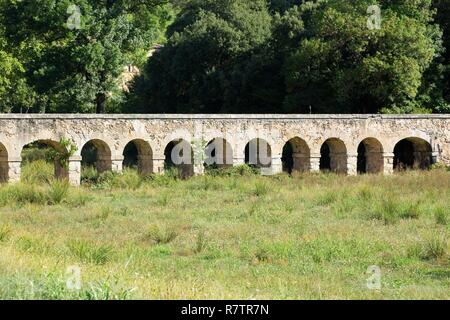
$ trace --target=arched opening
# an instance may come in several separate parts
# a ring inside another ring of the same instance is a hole
[[[111,150],[107,144],[101,140],[95,139],[86,143],[83,147],[81,151],[82,163],[82,180],[89,180],[94,179],[100,174],[104,172],[112,170]]]
[[[432,148],[429,142],[419,138],[406,138],[397,143],[394,149],[394,169],[398,171],[407,170],[425,170],[429,168],[433,162],[432,157]]]
[[[268,142],[263,139],[256,138],[252,140],[246,145],[245,150],[245,163],[251,166],[258,168],[270,168],[272,163],[272,154],[271,147]]]
[[[52,178],[61,179],[68,179],[68,175],[67,150],[61,146],[59,142],[50,140],[38,140],[23,146],[21,154],[22,161],[21,164],[21,179],[28,182],[49,182]]]
[[[377,139],[373,138],[367,138],[360,143],[358,147],[358,154],[357,169],[358,173],[363,174],[375,174],[383,172],[384,168],[383,150],[383,146]]]
[[[136,139],[128,143],[125,147],[123,153],[124,158],[123,163],[123,168],[132,168],[137,170],[142,175],[148,175],[153,173],[153,153],[151,147],[149,143],[145,141],[140,139]]]
[[[233,166],[233,153],[231,145],[223,138],[216,138],[209,142],[205,150],[205,161],[204,165],[206,170],[213,169],[229,168]]]
[[[291,174],[294,172],[304,172],[309,171],[310,167],[310,150],[306,142],[300,138],[296,137],[288,141],[285,145],[283,149],[282,161],[283,167],[283,171]]]
[[[347,174],[347,150],[345,145],[343,141],[336,138],[332,138],[325,141],[321,148],[321,152],[320,167],[321,171],[328,171],[336,173]]]
[[[4,145],[0,143],[0,183],[4,183],[8,182],[9,176],[8,154],[8,153]]]
[[[166,147],[164,152],[165,158],[165,170],[176,169],[179,175],[182,179],[188,178],[194,175],[194,155],[193,150],[189,142],[182,139],[178,139],[170,142]]]

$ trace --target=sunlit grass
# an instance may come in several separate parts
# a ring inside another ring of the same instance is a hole
[[[40,176],[15,185],[0,186],[0,298],[47,299],[253,299],[380,299],[448,299],[450,283],[450,228],[449,224],[450,192],[450,172],[435,170],[427,172],[410,172],[388,177],[378,176],[347,177],[324,174],[265,177],[258,176],[246,168],[235,168],[232,173],[214,172],[210,175],[182,181],[170,176],[155,176],[142,179],[131,169],[122,174],[106,174],[90,180],[81,188],[70,188],[62,182]],[[378,265],[382,271],[382,292],[369,291],[366,284],[368,266]],[[81,291],[71,291],[66,287],[67,267],[81,267],[82,287]]]

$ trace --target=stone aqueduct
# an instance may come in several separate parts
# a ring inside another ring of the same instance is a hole
[[[441,162],[450,165],[450,115],[218,115],[26,115],[4,114],[0,116],[0,182],[14,182],[20,179],[23,146],[36,142],[47,145],[64,152],[59,142],[62,137],[72,140],[78,150],[68,159],[68,166],[55,165],[55,174],[67,178],[74,185],[80,185],[81,169],[84,146],[89,145],[96,149],[95,164],[99,172],[110,170],[121,172],[124,161],[124,151],[130,144],[135,145],[137,166],[142,174],[162,173],[168,161],[168,149],[182,142],[191,149],[193,154],[203,153],[207,147],[216,144],[218,152],[213,152],[214,157],[222,157],[221,165],[230,166],[244,164],[256,149],[248,147],[250,141],[257,141],[258,145],[265,145],[270,161],[264,165],[266,171],[275,174],[284,171],[312,171],[329,170],[344,174],[355,175],[359,172],[392,174],[396,168],[408,167],[415,169],[423,169],[436,162]],[[194,160],[192,165],[181,165],[188,174],[203,174],[205,161]]]

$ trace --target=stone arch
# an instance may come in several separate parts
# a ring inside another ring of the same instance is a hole
[[[282,159],[283,171],[290,174],[294,172],[305,172],[309,171],[311,166],[310,157],[311,154],[310,149],[306,141],[298,137],[290,139],[283,148]]]
[[[112,156],[111,149],[105,141],[98,139],[92,139],[84,144],[83,148],[81,150],[81,154],[82,162],[83,166],[92,166],[96,168],[98,174],[108,171],[112,171]]]
[[[154,152],[155,158],[160,156],[164,156],[167,146],[175,142],[184,141],[192,145],[194,144],[192,134],[187,130],[183,129],[179,129],[169,132],[171,133],[160,133],[162,134],[155,139],[160,142],[155,144]]]
[[[260,138],[256,138],[247,143],[244,150],[245,158],[245,163],[249,165],[254,166],[258,168],[270,168],[272,164],[272,152],[270,144],[265,140]]]
[[[358,156],[357,169],[358,173],[363,174],[372,174],[383,173],[384,169],[383,147],[381,143],[378,139],[370,137],[365,139],[359,144],[358,149]]]
[[[123,153],[124,158],[123,163],[123,167],[136,168],[141,175],[148,175],[153,173],[153,151],[149,143],[142,139],[134,139],[127,144],[124,148]]]
[[[398,171],[405,170],[425,170],[429,168],[433,163],[432,152],[432,147],[430,143],[425,140],[421,138],[414,137],[410,137],[402,140],[397,143],[394,149],[394,169]]]
[[[222,138],[215,138],[208,143],[205,149],[205,168],[228,168],[233,166],[233,150],[231,145],[226,139]]]
[[[321,148],[320,169],[322,171],[330,171],[335,173],[346,174],[347,172],[347,149],[344,142],[337,138],[330,138],[323,143]]]
[[[165,164],[165,169],[177,169],[181,178],[185,179],[194,176],[194,154],[193,149],[190,143],[183,139],[177,139],[168,143],[164,150]]]
[[[0,183],[4,183],[8,182],[9,178],[9,171],[8,156],[8,152],[5,146],[1,143],[0,144]]]
[[[26,144],[23,147],[21,153],[22,163],[21,161],[21,166],[25,165],[28,162],[32,162],[38,160],[53,161],[54,169],[54,174],[55,178],[60,179],[69,179],[68,168],[68,163],[62,163],[60,159],[57,154],[63,155],[67,155],[67,150],[57,141],[52,140],[48,139],[39,139]],[[54,150],[58,153],[54,155],[48,153],[46,150],[50,148]],[[41,152],[35,150],[37,150],[43,151]]]

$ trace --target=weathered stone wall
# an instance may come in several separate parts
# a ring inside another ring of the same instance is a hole
[[[450,115],[404,115],[398,116],[376,115],[138,115],[25,115],[3,114],[0,118],[0,168],[0,172],[8,171],[9,181],[18,181],[20,174],[21,151],[24,146],[35,141],[43,141],[52,144],[58,143],[61,137],[69,138],[77,145],[78,151],[69,161],[68,176],[73,184],[79,184],[81,153],[82,147],[91,140],[96,141],[106,148],[102,154],[103,159],[99,159],[105,169],[121,171],[124,147],[130,142],[136,140],[149,146],[151,153],[142,156],[141,162],[150,164],[153,172],[162,173],[164,165],[164,150],[171,141],[183,139],[191,144],[195,152],[202,152],[209,141],[221,137],[232,147],[233,164],[238,165],[244,163],[246,144],[254,138],[264,139],[270,146],[272,158],[271,169],[273,173],[280,172],[283,147],[290,140],[296,138],[306,144],[307,152],[295,152],[295,159],[309,158],[308,162],[297,162],[296,166],[315,171],[319,170],[322,144],[329,139],[340,140],[345,148],[333,155],[333,161],[342,163],[342,156],[347,162],[346,173],[356,174],[358,147],[361,142],[368,138],[379,143],[382,156],[367,165],[382,161],[384,173],[391,173],[393,169],[394,148],[399,141],[406,138],[419,138],[430,144],[434,161],[440,161],[450,165]],[[203,163],[196,163],[194,167],[195,173],[202,173]]]

